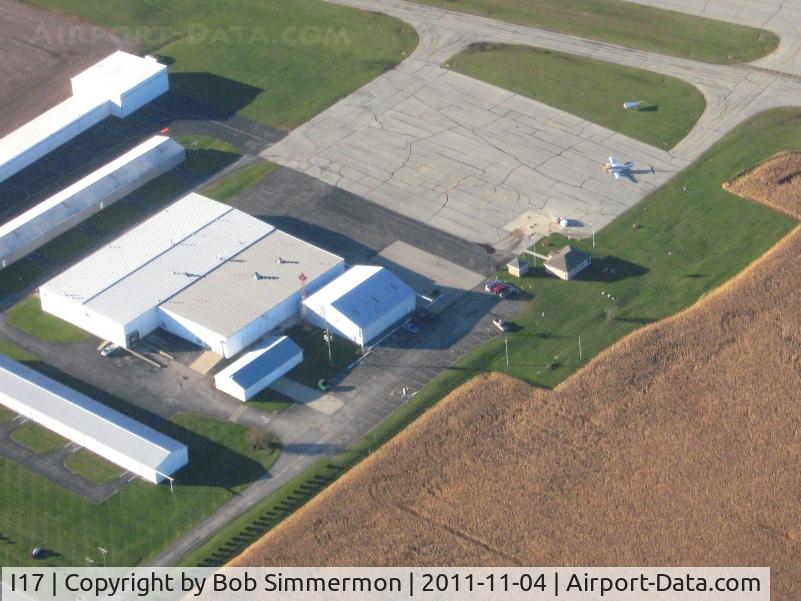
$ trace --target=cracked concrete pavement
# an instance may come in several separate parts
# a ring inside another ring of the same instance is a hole
[[[262,153],[266,159],[298,170],[472,242],[490,244],[502,252],[517,252],[554,228],[554,217],[561,216],[579,222],[570,231],[582,237],[605,225],[680,171],[734,126],[751,115],[776,106],[801,103],[801,38],[798,31],[801,9],[778,4],[739,0],[706,2],[705,15],[771,28],[786,36],[775,54],[749,65],[712,65],[631,49],[398,0],[328,0],[334,3],[383,12],[411,23],[419,33],[420,42],[414,53],[395,69],[384,74],[297,129]],[[673,149],[666,152],[559,110],[444,68],[448,58],[473,42],[500,42],[537,46],[643,68],[681,78],[696,86],[704,94],[708,106],[691,133]],[[610,154],[621,160],[637,160],[636,181],[615,180],[599,168]],[[694,0],[672,0],[670,8],[698,13],[702,10]]]

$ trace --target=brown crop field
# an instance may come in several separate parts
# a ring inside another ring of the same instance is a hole
[[[737,565],[772,567],[773,599],[801,599],[801,307],[797,265],[801,250],[801,232],[798,228],[746,271],[681,314],[641,329],[598,356],[589,366],[550,392],[498,375],[475,379],[452,394],[238,558],[235,565]],[[729,185],[760,199],[793,169],[784,154]],[[769,200],[801,218],[801,198]]]
[[[117,49],[132,49],[133,45],[107,30],[64,15],[30,6],[16,0],[0,0],[0,137],[5,135],[70,95],[69,78]]]
[[[731,182],[727,182],[722,186],[728,191],[763,203],[783,211],[793,214],[798,213],[801,196],[801,152],[783,152],[769,159]]]

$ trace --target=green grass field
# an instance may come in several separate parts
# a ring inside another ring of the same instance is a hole
[[[327,379],[341,371],[358,358],[361,352],[360,348],[355,344],[338,336],[333,336],[331,346],[331,361],[329,363],[328,346],[324,339],[324,331],[306,323],[302,323],[287,330],[286,334],[302,348],[304,353],[303,362],[288,373],[287,377],[313,388],[317,388],[318,383],[321,378]]]
[[[448,60],[450,69],[536,100],[660,148],[669,149],[687,135],[703,112],[705,105],[704,97],[695,87],[681,80],[644,70],[532,47],[494,44],[475,44]],[[641,110],[623,110],[622,103],[631,99],[645,102]]]
[[[39,296],[33,295],[22,300],[6,312],[6,318],[9,324],[17,329],[41,340],[58,344],[66,344],[79,342],[88,338],[89,334],[82,330],[66,322],[47,313],[42,310]]]
[[[624,46],[711,63],[725,64],[747,62],[766,55],[775,50],[779,42],[778,36],[768,31],[628,2],[623,0],[413,0],[419,3],[478,15]]]
[[[182,414],[161,425],[159,430],[189,445],[190,465],[177,473],[175,493],[171,495],[169,486],[156,486],[137,480],[101,504],[95,505],[0,456],[0,531],[12,540],[14,544],[0,544],[0,565],[28,565],[27,552],[34,546],[42,546],[54,554],[36,565],[84,565],[86,556],[99,562],[96,549],[99,545],[109,549],[108,562],[113,565],[134,565],[145,560],[242,490],[269,469],[280,454],[280,445],[276,444],[265,450],[253,450],[247,441],[248,430],[241,426],[189,414]],[[91,477],[100,477],[100,472],[95,464],[90,469],[82,459],[78,470]]]
[[[69,441],[55,433],[33,422],[29,421],[16,429],[11,435],[11,438],[19,444],[38,454],[50,453],[59,449],[66,445]]]
[[[306,502],[460,385],[477,374],[501,370],[538,385],[552,387],[572,374],[599,352],[640,326],[675,313],[690,305],[746,267],[797,225],[788,217],[723,191],[720,184],[783,149],[801,149],[801,108],[768,111],[740,125],[680,175],[597,234],[595,250],[587,240],[578,245],[591,251],[602,268],[570,283],[536,274],[515,282],[534,297],[532,304],[516,323],[521,329],[510,334],[510,368],[506,369],[502,337],[483,346],[440,375],[348,451],[334,460],[322,460],[208,539],[182,561],[182,565],[222,565]],[[605,265],[613,265],[622,278],[615,281],[592,281]],[[614,311],[601,294],[602,289],[616,297]],[[583,360],[578,361],[578,333],[582,336]]]
[[[381,14],[332,5],[320,0],[263,0],[254,3],[247,0],[175,0],[167,5],[148,0],[33,0],[36,4],[115,28],[139,42],[143,51],[160,55],[170,64],[171,88],[178,93],[198,98],[214,106],[223,116],[236,113],[273,127],[290,128],[297,126],[400,62],[411,53],[417,42],[416,34],[408,24]]]
[[[74,473],[97,484],[103,484],[112,480],[121,474],[124,470],[118,466],[85,449],[81,449],[67,457],[64,462],[65,467]]]
[[[225,202],[260,182],[268,175],[274,171],[278,166],[275,164],[265,160],[261,160],[241,168],[233,170],[207,186],[201,192],[202,194],[219,201]]]

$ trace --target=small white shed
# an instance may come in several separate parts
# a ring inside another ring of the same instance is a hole
[[[230,365],[216,374],[214,378],[216,388],[244,402],[253,397],[303,361],[303,351],[296,343],[286,336],[273,336],[267,338]]]
[[[313,324],[322,328],[329,328],[333,333],[363,346],[375,338],[392,325],[413,311],[416,306],[416,292],[387,269],[379,266],[357,265],[304,300],[304,317]]]

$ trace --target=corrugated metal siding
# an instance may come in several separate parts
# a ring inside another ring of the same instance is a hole
[[[308,298],[305,305],[319,314],[323,307],[332,307],[361,329],[368,329],[372,324],[381,320],[383,316],[399,305],[415,298],[415,292],[386,268],[373,266],[354,266],[344,274]]]
[[[274,231],[251,246],[163,304],[163,308],[171,313],[189,320],[224,337],[231,336],[268,312],[300,289],[299,275],[302,271],[307,277],[306,287],[313,285],[314,280],[343,264],[343,259],[279,230]]]
[[[63,231],[63,223],[75,224],[75,219],[87,217],[104,202],[106,207],[130,191],[133,185],[141,185],[144,179],[152,179],[184,158],[184,149],[180,144],[164,136],[155,136],[71,185],[8,222],[0,226],[0,259],[13,260],[51,239],[56,232]]]
[[[219,265],[218,256],[230,257],[274,230],[272,226],[223,204],[196,194],[189,194],[44,285],[44,289],[87,305],[118,322],[125,323],[154,308]]]
[[[232,257],[272,231],[272,226],[238,211],[229,211],[132,273],[127,277],[90,300],[87,304],[94,309],[121,322],[127,322],[159,305],[189,286],[193,285],[221,264],[219,257]],[[220,311],[220,298],[207,311]]]

